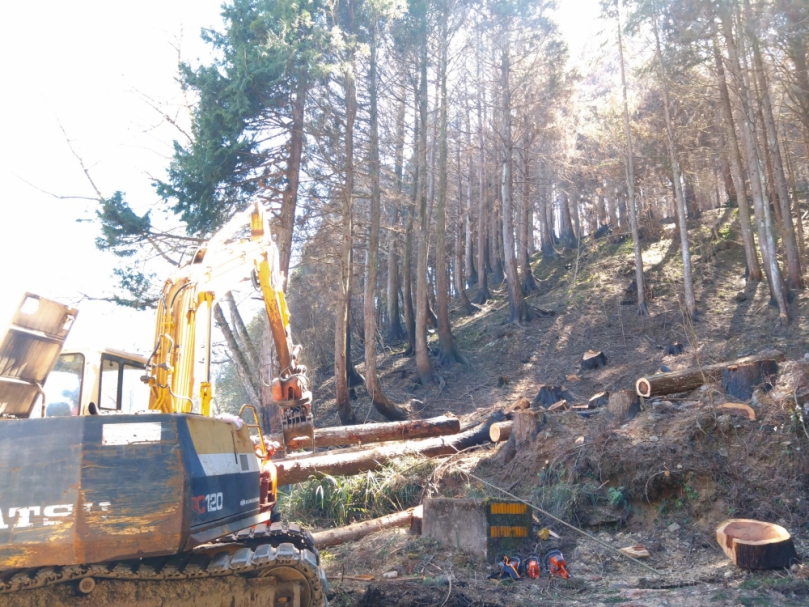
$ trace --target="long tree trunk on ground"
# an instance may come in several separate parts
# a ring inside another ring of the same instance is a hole
[[[398,234],[399,222],[399,207],[403,186],[404,144],[404,136],[406,104],[404,86],[401,86],[399,92],[401,99],[397,110],[396,125],[396,136],[394,158],[395,188],[396,196],[391,205],[391,224],[388,233],[388,261],[387,268],[388,272],[387,291],[388,324],[387,341],[392,342],[397,342],[407,336],[400,322],[399,297],[399,238]]]
[[[350,285],[352,270],[353,223],[352,218],[354,174],[353,153],[353,134],[357,107],[353,65],[349,65],[344,74],[344,84],[346,109],[345,124],[345,178],[342,195],[342,230],[341,261],[335,313],[335,394],[339,417],[343,424],[353,424],[358,422],[350,402],[348,379],[348,368],[349,346],[347,338],[349,330]]]
[[[728,65],[734,80],[742,108],[740,126],[747,161],[750,183],[758,229],[759,242],[772,296],[777,304],[782,323],[789,323],[789,311],[781,273],[775,253],[776,249],[772,229],[772,222],[769,206],[764,199],[753,128],[751,121],[753,117],[751,100],[747,86],[743,77],[740,59],[733,33],[732,20],[727,8],[723,3],[720,13],[722,28],[728,51],[729,59]]]
[[[435,260],[437,313],[439,344],[439,364],[466,363],[465,359],[458,349],[452,334],[449,316],[449,288],[447,270],[446,207],[448,180],[448,144],[447,139],[448,121],[447,76],[448,16],[444,2],[445,12],[440,20],[441,42],[439,73],[439,122],[438,145],[439,150],[438,169],[438,193],[435,211],[436,217],[435,231],[436,245]]]
[[[713,39],[713,46],[720,96],[720,104],[733,184],[737,197],[741,232],[745,253],[747,272],[746,280],[759,281],[763,278],[755,245],[751,222],[749,205],[742,162],[739,151],[729,94],[721,55],[716,39]]]
[[[518,324],[532,320],[534,315],[524,298],[519,279],[517,261],[514,252],[513,203],[513,180],[512,176],[513,154],[513,145],[511,116],[510,55],[509,33],[507,29],[503,35],[503,44],[501,60],[500,81],[502,100],[502,158],[501,191],[503,220],[502,228],[507,285],[509,295],[510,315],[508,322]]]
[[[478,132],[478,221],[478,291],[472,301],[477,304],[485,304],[491,297],[488,285],[488,266],[486,257],[488,249],[487,237],[489,217],[487,211],[485,185],[485,159],[484,126],[482,94],[480,83],[480,60],[478,47],[477,62],[477,79],[478,83],[476,101]]]
[[[753,51],[754,71],[757,75],[760,103],[766,135],[766,139],[770,154],[775,186],[779,203],[781,219],[781,231],[787,262],[787,283],[790,288],[797,289],[803,289],[803,282],[801,265],[792,217],[790,199],[787,188],[785,171],[780,150],[769,90],[758,40],[751,18],[749,0],[745,0],[744,4],[749,37]]]
[[[635,209],[635,184],[633,151],[630,126],[622,40],[620,14],[617,14],[618,28],[618,39],[621,73],[625,135],[627,147],[626,160],[626,180],[629,196],[630,225],[633,241],[635,261],[635,277],[637,290],[638,314],[644,316],[648,314],[646,302],[645,282],[643,270],[643,262],[638,230],[637,219]]]
[[[680,167],[676,154],[674,133],[671,116],[669,92],[667,76],[662,54],[657,22],[658,17],[656,11],[653,15],[653,30],[655,35],[657,60],[659,64],[661,85],[663,93],[667,140],[676,198],[683,265],[683,276],[685,303],[687,311],[692,320],[696,321],[698,317],[694,292],[692,268],[688,238],[686,204],[682,188]],[[630,206],[635,207],[631,200]],[[631,220],[634,224],[634,216]]]
[[[421,127],[418,142],[418,164],[419,168],[418,191],[419,223],[417,255],[416,297],[415,301],[416,319],[415,341],[416,367],[422,384],[426,386],[435,380],[427,342],[427,310],[428,306],[427,275],[429,232],[429,218],[427,210],[427,164],[428,64],[427,17],[425,13],[421,18],[419,97],[418,108]]]
[[[377,411],[386,418],[393,421],[407,419],[407,411],[393,403],[384,392],[379,381],[376,366],[376,318],[375,301],[378,266],[379,239],[381,208],[380,168],[379,149],[377,86],[377,44],[378,36],[377,25],[372,26],[369,69],[370,127],[370,171],[371,191],[370,226],[367,275],[365,287],[364,307],[365,365],[365,385]]]
[[[287,280],[289,268],[291,258],[293,233],[300,177],[301,158],[303,149],[304,130],[304,115],[305,105],[308,94],[308,80],[304,69],[300,69],[295,89],[295,97],[291,105],[291,115],[292,119],[286,175],[287,181],[286,187],[283,193],[278,234],[278,241],[280,268]]]

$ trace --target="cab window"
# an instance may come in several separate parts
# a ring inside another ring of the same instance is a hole
[[[144,366],[134,362],[105,355],[102,356],[99,395],[99,407],[103,410],[116,410],[125,413],[133,413],[147,409],[149,400],[149,386],[141,382],[140,378],[144,373]]]
[[[61,354],[53,370],[49,375],[44,387],[46,401],[45,412],[45,417],[74,416],[79,415],[82,387],[82,377],[85,359],[82,354]]]

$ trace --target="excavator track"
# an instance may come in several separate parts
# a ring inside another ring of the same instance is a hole
[[[272,525],[259,525],[184,553],[168,556],[116,561],[95,564],[15,570],[0,573],[0,595],[69,582],[78,582],[80,591],[87,592],[93,589],[95,580],[156,581],[190,580],[235,575],[250,577],[275,578],[278,589],[276,602],[294,607],[327,607],[326,593],[328,586],[311,534],[294,524],[273,523]]]

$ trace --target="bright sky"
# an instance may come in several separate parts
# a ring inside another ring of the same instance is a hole
[[[77,220],[93,218],[95,203],[76,199],[60,200],[44,192],[65,196],[94,196],[93,190],[67,144],[60,123],[104,196],[122,189],[130,202],[140,213],[156,202],[149,176],[163,177],[171,152],[171,141],[179,136],[144,99],[175,109],[183,102],[175,80],[179,46],[184,60],[204,59],[208,52],[199,35],[202,27],[219,26],[221,0],[141,0],[135,3],[118,0],[41,0],[37,2],[0,2],[0,78],[4,84],[0,131],[0,328],[5,324],[26,290],[73,305],[85,294],[97,296],[109,295],[117,259],[94,248],[98,225]],[[68,344],[116,347],[133,351],[150,351],[153,337],[153,312],[137,313],[108,303],[83,301]],[[559,0],[558,22],[575,58],[592,42],[598,30],[598,0]]]

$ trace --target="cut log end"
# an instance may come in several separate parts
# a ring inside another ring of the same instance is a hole
[[[509,437],[512,431],[513,421],[506,421],[493,424],[492,425],[489,430],[489,435],[491,442],[496,443],[506,441]]]
[[[639,378],[636,383],[636,391],[638,395],[645,398],[649,398],[651,395],[651,382],[646,378]]]
[[[587,351],[583,356],[581,363],[581,368],[587,370],[600,369],[607,365],[607,357],[600,351]]]
[[[737,566],[748,569],[772,569],[787,568],[799,560],[791,537],[787,530],[776,524],[748,519],[731,519],[722,523],[716,530],[717,541],[726,554]]]

